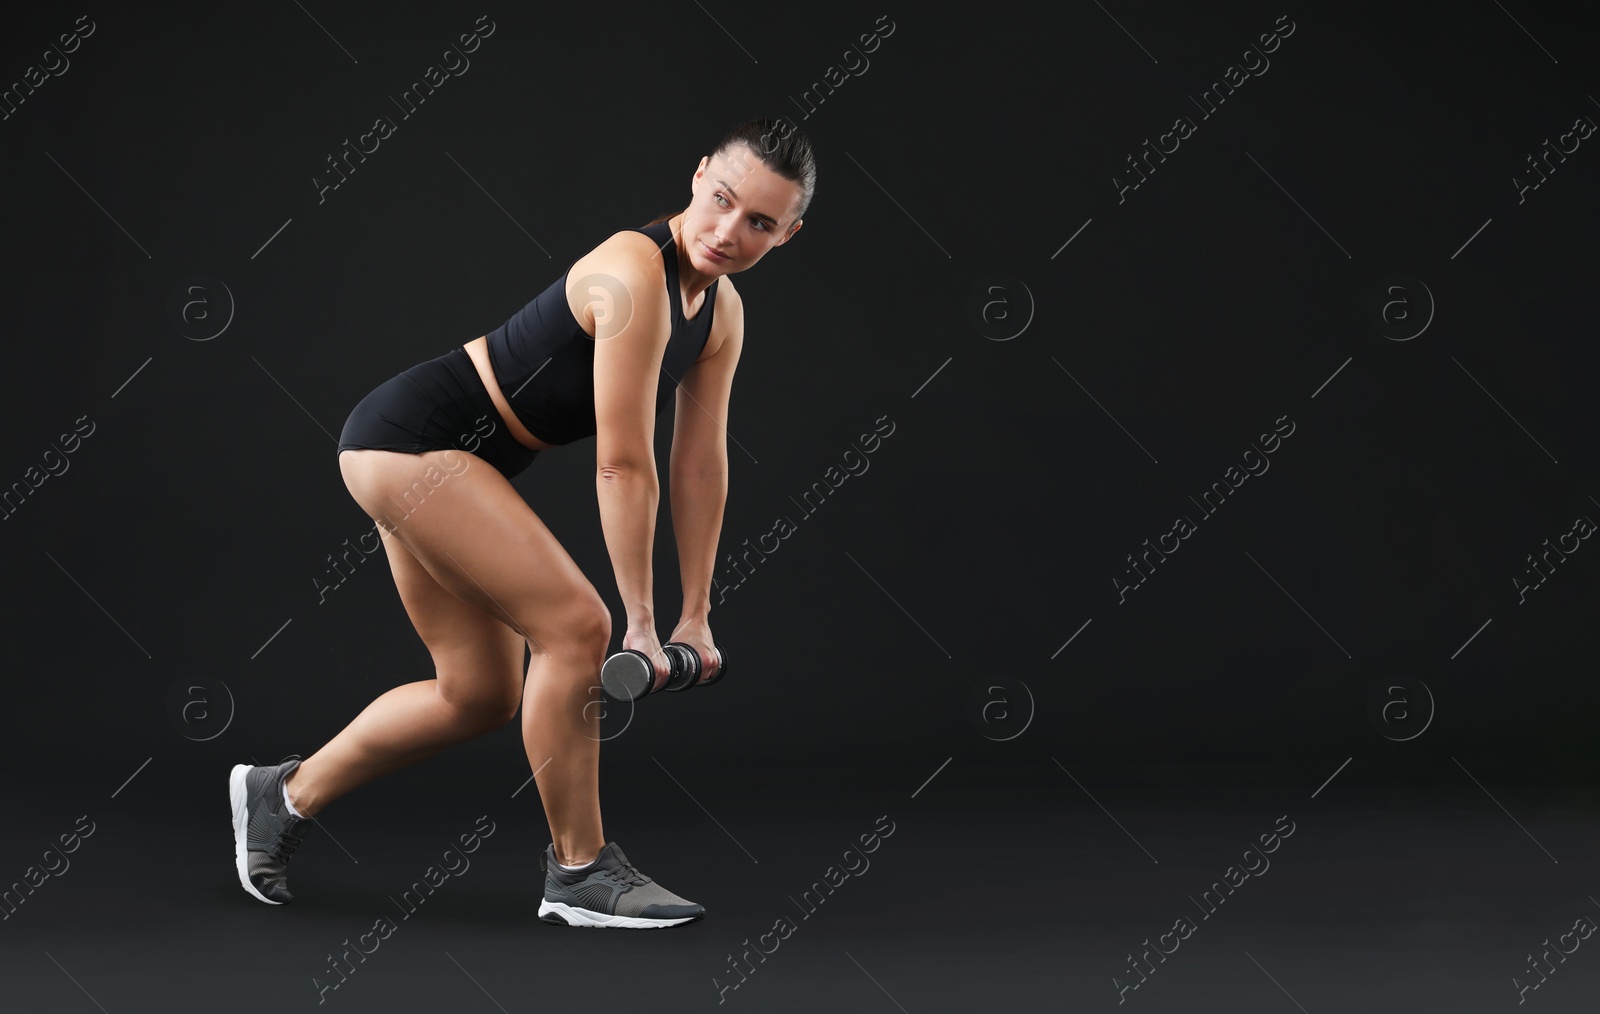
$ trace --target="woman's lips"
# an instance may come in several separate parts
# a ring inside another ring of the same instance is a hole
[[[714,250],[702,242],[702,246],[707,252],[708,256],[715,260],[723,262],[730,260],[731,258]]]

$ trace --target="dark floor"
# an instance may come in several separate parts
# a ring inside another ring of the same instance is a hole
[[[712,776],[686,761],[629,777],[606,767],[606,833],[669,889],[708,906],[704,921],[659,932],[577,930],[540,924],[537,854],[549,838],[534,786],[498,785],[423,765],[364,788],[324,812],[325,831],[309,836],[290,869],[297,900],[271,908],[251,898],[235,882],[223,767],[209,785],[180,783],[169,809],[148,808],[156,778],[108,797],[126,771],[87,791],[76,772],[71,783],[8,785],[0,860],[5,881],[22,880],[29,863],[86,813],[94,832],[0,925],[0,1011],[1094,1011],[1119,1007],[1118,985],[1134,986],[1128,955],[1151,951],[1144,981],[1119,998],[1129,1011],[1502,1011],[1600,1010],[1600,940],[1553,947],[1580,919],[1600,924],[1599,813],[1591,799],[1464,774],[1425,787],[1366,783],[1350,771],[1304,785],[1255,787],[1232,772],[1213,781],[1113,780],[1046,755],[1008,767],[931,757],[925,766],[850,770],[816,766]],[[1229,866],[1256,870],[1209,916],[1200,906],[1202,891],[1223,892]],[[434,865],[439,885],[412,915],[396,901]],[[1147,945],[1185,916],[1195,923],[1188,936],[1164,959]],[[467,856],[444,855],[475,824],[493,831]],[[1275,824],[1293,831],[1272,852],[1243,856]],[[1555,964],[1536,991],[1528,953],[1549,953]],[[845,854],[862,835],[880,834],[873,852]],[[386,917],[387,939],[367,935],[361,956],[354,945]],[[342,973],[330,970],[330,954],[350,952]]]

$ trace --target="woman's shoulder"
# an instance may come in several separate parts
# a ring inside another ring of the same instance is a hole
[[[592,337],[598,333],[594,315],[597,303],[609,307],[608,313],[621,313],[624,320],[640,314],[649,314],[660,321],[662,334],[666,335],[670,322],[670,298],[663,280],[664,266],[662,253],[652,236],[636,230],[624,229],[613,233],[572,264],[565,275],[565,294],[568,308],[584,333]]]
[[[662,270],[662,252],[657,243],[646,233],[632,229],[622,229],[611,234],[582,256],[573,265],[572,275],[599,273],[605,273],[619,276],[658,273]]]
[[[737,317],[742,323],[743,304],[742,298],[735,287],[731,275],[722,275],[715,283],[717,291],[714,305],[716,314],[714,320]]]
[[[742,348],[744,332],[744,317],[742,299],[734,287],[732,278],[725,274],[714,283],[716,288],[713,318],[707,339],[697,362],[717,354],[729,341],[733,342],[735,348]]]

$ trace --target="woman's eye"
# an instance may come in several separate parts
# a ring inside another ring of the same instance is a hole
[[[713,199],[718,202],[720,207],[727,207],[725,195],[720,190],[713,193]],[[759,219],[752,218],[750,221],[762,231],[769,231],[770,227],[763,221]]]

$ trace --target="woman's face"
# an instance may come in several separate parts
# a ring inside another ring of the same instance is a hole
[[[791,218],[802,193],[799,184],[775,174],[745,146],[734,146],[728,157],[714,156],[703,158],[692,179],[692,198],[680,229],[692,266],[709,276],[735,273],[752,267],[768,250],[787,241],[801,224]]]

